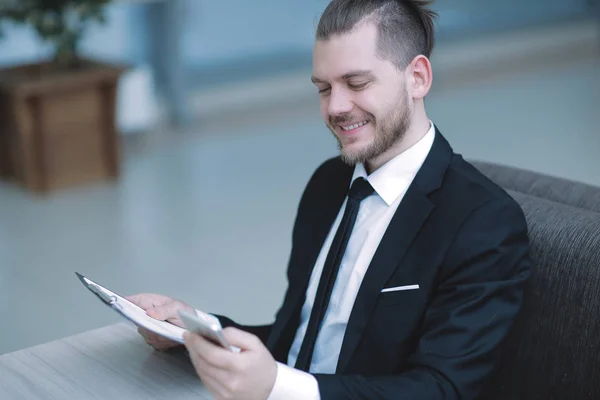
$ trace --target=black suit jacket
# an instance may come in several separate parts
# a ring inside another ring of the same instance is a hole
[[[401,202],[366,272],[347,325],[336,373],[332,375],[315,374],[322,399],[411,399],[476,399],[495,365],[495,356],[521,307],[524,285],[530,274],[527,227],[521,208],[506,192],[485,177],[459,155],[455,154],[438,130],[432,149]],[[256,327],[239,326],[229,319],[221,317],[224,326],[237,326],[259,336],[278,361],[285,363],[296,331],[311,272],[323,243],[345,198],[354,169],[335,157],[320,165],[310,180],[301,199],[293,231],[293,244],[287,273],[289,285],[282,305],[272,325]],[[381,293],[383,288],[419,284],[418,290]]]

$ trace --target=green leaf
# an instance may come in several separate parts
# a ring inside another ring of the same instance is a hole
[[[76,45],[81,39],[87,26],[93,22],[106,23],[105,8],[112,0],[0,0],[0,40],[3,36],[1,23],[7,21],[32,27],[42,40],[50,41],[54,44],[56,51],[65,54],[74,53]],[[67,12],[73,12],[73,19],[67,17]]]

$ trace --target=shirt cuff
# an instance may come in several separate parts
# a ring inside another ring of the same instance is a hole
[[[277,362],[277,372],[275,384],[267,400],[320,400],[320,397],[317,380],[313,375],[290,367],[284,364]]]

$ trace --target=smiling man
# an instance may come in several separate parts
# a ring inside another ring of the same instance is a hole
[[[312,80],[318,89],[323,119],[339,143],[340,156],[324,162],[313,174],[300,200],[292,237],[292,250],[288,267],[288,289],[273,323],[265,326],[242,326],[220,316],[228,341],[243,350],[238,353],[229,352],[194,334],[186,334],[186,346],[199,376],[217,399],[366,399],[477,399],[496,364],[496,355],[522,304],[524,285],[530,274],[527,227],[520,206],[455,152],[427,115],[424,100],[432,84],[432,69],[429,59],[434,41],[433,21],[435,17],[424,0],[333,0],[322,15],[316,37]],[[143,294],[130,297],[153,317],[179,324],[176,310],[193,308],[166,296]],[[147,342],[160,350],[176,346],[142,330]]]
[[[400,73],[407,65],[399,69],[398,65],[409,62],[401,59],[389,59],[386,55],[394,57],[394,52],[405,53],[404,47],[412,46],[417,47],[418,43],[387,43],[379,39],[379,25],[376,19],[383,16],[375,14],[358,21],[351,30],[342,35],[334,30],[340,21],[324,21],[320,24],[314,51],[314,74],[311,81],[318,87],[321,100],[321,113],[328,126],[338,141],[342,160],[349,164],[365,163],[370,172],[375,170],[391,159],[416,143],[423,134],[428,131],[430,125],[425,112],[423,100],[429,89],[432,81],[431,67],[427,57],[419,54],[430,54],[431,48],[410,49],[417,57],[405,74]]]

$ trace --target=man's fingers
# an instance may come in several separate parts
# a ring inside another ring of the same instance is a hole
[[[134,294],[136,295],[125,296],[124,298],[134,304],[141,308],[146,309],[145,304],[147,301],[145,302],[144,299],[146,295],[144,294]]]
[[[163,321],[170,317],[168,314],[168,310],[163,306],[158,306],[160,307],[154,307],[146,310],[148,315],[153,318],[159,320]]]
[[[144,336],[144,338],[148,341],[150,341],[154,343],[165,344],[169,344],[174,343],[174,342],[168,339],[155,334],[150,334],[152,335]]]
[[[146,329],[142,327],[138,327],[138,332],[143,336],[147,338],[159,341],[160,340],[169,341],[169,339],[165,338],[164,337]]]
[[[158,350],[165,350],[170,349],[177,346],[178,344],[174,342],[166,340],[158,340],[150,338],[146,338],[145,340],[147,344],[153,347]]]
[[[178,311],[181,310],[189,310],[190,307],[181,302],[177,301],[172,301],[163,305],[147,310],[147,314],[153,318],[158,320],[167,321],[179,326],[183,325],[180,319]]]
[[[228,327],[223,330],[223,334],[228,343],[232,345],[240,348],[243,350],[254,350],[263,345],[258,337],[252,334],[233,327]]]
[[[165,320],[173,317],[172,315],[173,313],[172,308],[173,310],[173,302],[169,302],[169,303],[151,308],[147,310],[147,314],[153,318],[160,320]]]
[[[145,310],[151,309],[156,306],[160,306],[168,302],[172,301],[172,299],[166,296],[150,293],[142,293],[128,296],[124,298],[141,308]]]
[[[157,350],[162,351],[170,349],[176,347],[176,346],[177,345],[172,342],[157,342],[149,340],[146,343]]]
[[[193,312],[193,308],[184,303],[166,296],[155,294],[143,293],[134,295],[126,296],[125,299],[131,302],[144,310],[152,318],[163,321],[167,321],[180,327],[184,327],[184,325],[180,319],[178,312],[180,310],[186,310]]]
[[[211,367],[226,370],[232,370],[233,362],[232,356],[238,355],[213,343],[199,335],[194,333],[187,332],[184,336],[185,341],[185,345],[190,353],[202,360]]]
[[[174,347],[178,346],[179,344],[169,339],[156,334],[145,329],[139,326],[138,331],[142,336],[147,344],[159,350],[165,350]]]
[[[205,339],[201,336],[197,334],[189,332],[185,332],[184,337],[185,345],[190,353],[200,359],[203,359],[207,364],[211,364],[211,359],[215,357],[214,353],[217,346]]]

